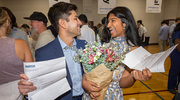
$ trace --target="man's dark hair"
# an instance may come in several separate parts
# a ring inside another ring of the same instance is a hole
[[[107,17],[103,17],[101,21],[102,24],[105,24],[106,18]]]
[[[161,25],[164,24],[168,25],[167,24],[167,22],[163,20],[161,23]]]
[[[11,10],[6,7],[3,7],[1,8],[7,12],[9,16],[11,21],[10,20],[10,24],[12,24],[12,27],[10,28],[17,27],[16,17],[14,15]]]
[[[139,20],[136,22],[142,24],[142,20]]]
[[[81,21],[86,24],[87,22],[88,24],[88,20],[86,15],[84,14],[80,14],[82,15],[78,15],[80,16],[78,17],[80,21]]]
[[[26,28],[30,28],[29,25],[25,24],[24,24],[20,27]]]
[[[68,17],[71,15],[71,11],[73,10],[76,11],[77,10],[77,6],[73,4],[63,2],[59,2],[50,7],[49,11],[48,12],[48,17],[51,23],[58,33],[59,31],[59,21],[58,23],[59,19],[66,19],[64,20],[69,21]]]

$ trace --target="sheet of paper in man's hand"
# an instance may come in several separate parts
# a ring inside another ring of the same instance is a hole
[[[169,55],[176,47],[178,45],[176,45],[170,48],[166,51],[154,54],[149,53],[149,52],[142,47],[140,47],[132,51],[127,54],[126,55],[125,59],[122,62],[128,66],[128,67],[132,69],[136,69],[141,71],[147,67],[151,72],[165,72],[164,67],[164,62],[165,60]]]
[[[59,96],[70,90],[70,87],[67,81],[66,77],[67,73],[66,72],[66,68],[65,57],[61,57],[56,59],[44,61],[38,62],[29,62],[24,63],[24,68],[25,74],[28,76],[29,80],[27,80],[33,82],[34,86],[38,87],[37,88],[35,91],[31,92],[28,93],[28,96],[29,100],[53,100]]]

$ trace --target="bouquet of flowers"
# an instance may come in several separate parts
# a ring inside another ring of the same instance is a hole
[[[107,89],[112,79],[113,70],[118,66],[125,57],[124,54],[120,55],[121,56],[116,56],[114,51],[113,48],[109,48],[104,45],[100,45],[102,44],[99,42],[93,42],[95,43],[89,42],[85,47],[85,49],[77,49],[77,55],[74,56],[74,60],[82,63],[85,74],[86,72],[86,77],[88,81],[91,81],[97,84],[103,88],[100,92],[101,96],[97,98],[100,100],[104,100]]]

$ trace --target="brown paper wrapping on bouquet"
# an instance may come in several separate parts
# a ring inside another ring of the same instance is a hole
[[[91,81],[97,84],[101,87],[104,88],[98,93],[100,93],[100,97],[99,95],[98,100],[104,100],[106,92],[110,83],[111,83],[113,71],[111,71],[103,64],[98,65],[95,69],[94,69],[90,72],[86,72],[84,68],[84,70],[86,74],[86,77],[88,81]],[[92,100],[92,98],[90,99]]]

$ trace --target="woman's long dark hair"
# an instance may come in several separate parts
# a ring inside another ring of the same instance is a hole
[[[107,14],[107,16],[106,25],[102,33],[102,40],[100,41],[108,43],[110,41],[111,37],[111,35],[109,29],[107,28],[108,22],[109,24],[108,19],[110,14],[114,14],[117,17],[121,19],[122,23],[125,23],[126,25],[125,31],[126,39],[126,40],[129,45],[129,42],[127,41],[129,41],[136,46],[140,46],[141,44],[138,33],[135,21],[133,16],[131,12],[128,8],[124,7],[117,7],[113,9]]]

